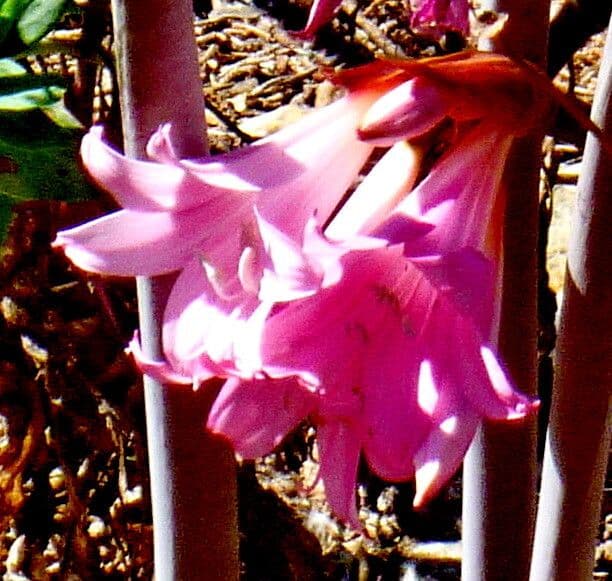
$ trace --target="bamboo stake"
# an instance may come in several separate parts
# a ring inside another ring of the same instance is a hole
[[[610,233],[610,217],[612,213],[612,159],[609,153],[604,152],[597,139],[589,135],[586,143],[570,240],[560,328],[557,346],[556,369],[550,424],[548,428],[531,576],[532,581],[584,581],[592,579],[595,541],[600,514],[601,500],[612,432],[612,416],[610,412],[612,377],[612,237]],[[612,28],[610,26],[591,118],[609,135],[612,130]]]
[[[228,446],[205,432],[204,427],[211,402],[211,393],[204,389],[195,393],[188,389],[163,385],[144,377],[154,534],[155,577],[157,581],[220,580],[238,580],[236,481],[234,457]],[[193,28],[192,2],[188,0],[138,2],[134,0],[112,0],[113,19],[125,150],[128,156],[144,158],[146,142],[159,124],[171,121],[173,142],[180,157],[194,157],[207,153],[204,107]],[[138,279],[140,325],[143,350],[149,357],[161,359],[161,317],[174,276]]]

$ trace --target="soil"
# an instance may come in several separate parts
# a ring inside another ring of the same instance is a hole
[[[4,581],[72,579],[152,579],[152,534],[142,382],[124,348],[138,322],[133,281],[104,278],[81,273],[49,246],[58,229],[108,211],[105,199],[78,204],[35,202],[19,205],[0,259],[0,568]],[[302,579],[460,579],[461,475],[423,513],[411,510],[413,484],[389,486],[361,468],[360,509],[369,536],[362,536],[340,524],[330,514],[320,485],[304,495],[302,482],[313,482],[317,464],[316,436],[305,424],[274,455],[239,466],[241,555],[244,579],[256,581]],[[326,105],[337,96],[335,90],[320,74],[321,67],[366,62],[374,55],[400,56],[436,53],[441,46],[407,33],[402,3],[375,1],[362,9],[348,3],[312,46],[294,40],[285,30],[297,29],[304,21],[305,5],[260,0],[260,4],[219,5],[197,18],[196,27],[212,151],[221,152],[243,145],[303,115],[310,107]],[[544,175],[542,212],[552,219],[547,258],[553,293],[560,292],[569,219],[582,143],[562,144],[549,137]],[[576,56],[575,93],[588,103],[592,98],[603,39],[601,34]],[[599,579],[607,578],[612,564],[612,497],[608,480],[605,493],[596,574]],[[102,119],[112,114],[112,74],[102,74],[96,114]],[[544,321],[550,339],[541,353],[543,359],[554,345],[554,307]],[[570,75],[562,71],[556,82],[567,83]],[[447,38],[447,46],[457,44],[457,39]]]

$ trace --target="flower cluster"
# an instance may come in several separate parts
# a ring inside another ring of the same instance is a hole
[[[469,29],[469,21],[468,17],[469,5],[467,0],[410,0],[410,26],[413,31],[438,39],[445,33],[449,31],[455,31],[465,36]],[[314,0],[310,10],[307,22],[303,30],[294,33],[298,38],[311,39],[323,25],[330,21],[340,6],[343,0]]]
[[[85,137],[81,156],[90,175],[117,198],[123,210],[58,234],[57,243],[81,269],[118,275],[151,275],[180,271],[165,310],[163,333],[165,362],[147,360],[135,340],[131,347],[143,371],[165,382],[199,385],[213,375],[227,378],[211,410],[207,428],[228,438],[239,454],[248,459],[268,453],[307,416],[317,426],[321,475],[330,504],[338,516],[359,528],[354,495],[358,461],[363,457],[375,473],[392,481],[416,478],[415,506],[427,502],[457,469],[481,419],[515,420],[533,412],[538,403],[515,390],[495,352],[502,246],[500,233],[504,203],[501,175],[513,138],[532,129],[545,113],[549,102],[535,88],[524,68],[504,57],[467,52],[447,57],[401,62],[378,62],[338,74],[336,81],[346,87],[348,96],[268,138],[227,155],[196,160],[177,159],[164,126],[151,139],[148,152],[153,161],[131,161],[109,148],[96,128]],[[389,148],[338,211],[338,205],[376,146]]]

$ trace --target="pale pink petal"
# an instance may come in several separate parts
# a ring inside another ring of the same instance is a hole
[[[179,165],[190,175],[197,177],[208,188],[217,188],[220,195],[223,188],[246,193],[250,191],[259,192],[256,202],[261,214],[291,237],[299,240],[306,220],[315,215],[323,224],[356,177],[374,147],[358,140],[356,131],[361,115],[372,99],[364,94],[345,97],[326,107],[315,110],[298,121],[263,139],[224,155],[197,160],[182,160]]]
[[[257,221],[263,244],[263,249],[267,259],[260,282],[259,299],[267,301],[288,301],[309,296],[321,288],[323,273],[317,266],[309,261],[303,250],[303,243],[293,239],[267,221],[257,212]]]
[[[177,279],[168,300],[164,315],[163,340],[165,354],[172,366],[180,372],[193,377],[206,372],[224,376],[229,372],[236,372],[237,365],[235,347],[236,339],[246,332],[250,338],[256,331],[249,331],[248,319],[256,310],[258,303],[255,296],[242,292],[238,280],[234,277],[235,295],[223,297],[218,295],[206,277],[203,266],[194,258],[183,270]]]
[[[448,100],[447,91],[441,91],[436,84],[429,79],[415,77],[384,93],[367,111],[363,117],[358,133],[360,139],[381,146],[389,146],[402,139],[411,139],[429,131],[441,122],[449,113],[451,104]]]
[[[360,170],[373,150],[373,146],[358,140],[356,129],[362,114],[371,101],[370,95],[352,95],[343,98],[328,106],[314,111],[303,119],[266,139],[278,147],[283,147],[283,159],[268,158],[264,167],[260,162],[258,171],[273,175],[287,171],[287,167],[296,167],[299,171],[294,172],[295,177],[281,182],[274,188],[267,186],[257,200],[258,210],[265,219],[284,231],[287,236],[297,240],[301,239],[305,223],[314,215],[320,224],[324,224],[354,181]]]
[[[410,192],[416,181],[420,168],[420,153],[404,141],[397,143],[376,163],[325,229],[325,236],[333,240],[344,240],[352,238],[357,234],[368,234],[384,221],[389,212]],[[434,226],[423,224],[425,231],[431,230]],[[424,230],[420,230],[416,235],[421,236]]]
[[[162,383],[167,384],[193,385],[195,379],[190,375],[184,375],[178,372],[166,361],[156,361],[145,356],[141,348],[137,332],[129,345],[128,350],[133,356],[141,372]]]
[[[200,238],[199,233],[195,240],[188,235],[198,234],[193,228],[186,232],[180,232],[174,216],[168,213],[122,210],[58,233],[53,246],[63,248],[66,255],[73,263],[84,270],[106,274],[125,276],[161,274],[180,268],[192,253]]]
[[[147,143],[146,152],[150,159],[159,163],[163,163],[173,165],[179,164],[180,160],[173,146],[170,135],[172,130],[171,124],[163,124],[158,129],[151,137]]]
[[[213,162],[206,164],[206,179],[177,165],[130,159],[116,151],[102,141],[102,129],[94,126],[84,137],[81,146],[81,156],[86,170],[98,185],[112,194],[123,208],[145,211],[177,210],[188,209],[205,203],[210,199],[223,197],[215,203],[229,205],[229,199],[235,199],[238,204],[252,202],[259,188],[232,175],[231,171],[223,163]]]
[[[68,258],[84,270],[119,276],[148,276],[166,273],[179,269],[194,256],[198,254],[237,266],[241,248],[243,225],[248,219],[249,207],[235,207],[228,199],[227,202],[182,212],[146,212],[123,210],[102,217],[71,229],[59,231],[53,246],[63,248]]]
[[[386,241],[365,236],[356,236],[340,241],[330,241],[322,233],[317,221],[313,218],[309,219],[305,225],[303,239],[301,244],[287,236],[281,231],[265,220],[256,212],[265,258],[259,293],[259,298],[264,301],[285,302],[309,296],[321,289],[331,286],[339,282],[343,274],[342,257],[352,251],[375,249],[386,246]]]
[[[124,208],[150,212],[164,210],[176,212],[187,210],[209,212],[209,219],[201,222],[201,228],[217,219],[219,209],[251,207],[256,201],[262,215],[285,230],[288,236],[300,237],[306,220],[314,214],[322,221],[327,219],[371,152],[372,146],[357,140],[356,129],[361,115],[371,100],[358,95],[344,98],[330,106],[315,111],[296,123],[251,145],[221,156],[207,157],[197,161],[177,160],[169,139],[167,126],[162,126],[153,137],[149,148],[152,154],[167,163],[160,163],[129,159],[115,151],[103,142],[101,128],[93,128],[83,140],[81,153],[85,167],[95,181],[111,193]]]
[[[245,318],[234,337],[233,346],[233,362],[234,368],[232,373],[244,378],[269,377],[266,373],[261,370],[265,368],[262,359],[262,351],[263,331],[267,320],[273,310],[278,307],[275,303],[267,302],[260,302],[254,309],[244,309]]]
[[[273,451],[281,442],[285,436],[299,425],[315,407],[316,397],[300,388],[294,379],[247,382],[232,378],[225,383],[215,401],[208,416],[207,425],[208,429],[224,436],[231,442],[237,453],[247,459],[257,458]]]
[[[453,146],[437,163],[425,179],[398,205],[385,222],[372,232],[375,236],[385,238],[392,243],[402,242],[404,219],[409,226],[415,220],[436,226],[425,236],[414,240],[409,250],[408,256],[433,255],[454,251],[459,248],[471,247],[489,256],[491,250],[488,246],[488,225],[493,215],[497,193],[499,189],[505,161],[512,139],[495,132],[479,123],[475,128],[467,130]],[[487,168],[488,171],[475,171],[471,168]]]

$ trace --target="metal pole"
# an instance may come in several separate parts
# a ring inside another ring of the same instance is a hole
[[[535,517],[535,505],[537,470],[536,455],[536,419],[532,418],[515,425],[507,425],[483,422],[469,450],[464,463],[463,516],[463,551],[462,580],[524,581],[528,578]],[[507,201],[504,240],[503,291],[498,347],[515,384],[523,391],[532,394],[536,393],[537,315],[537,243],[540,152],[542,134],[516,140],[506,164],[502,186],[507,189]],[[512,0],[485,0],[481,7],[508,14],[508,20],[501,34],[482,43],[480,48],[522,58],[542,65],[545,59],[549,6],[548,1]]]
[[[155,577],[157,581],[224,580],[239,579],[235,464],[233,453],[227,445],[205,432],[206,417],[211,403],[211,391],[203,388],[197,393],[183,387],[162,385],[145,376],[145,395],[154,533]],[[180,157],[201,156],[207,152],[204,107],[193,28],[192,0],[162,1],[112,0],[116,62],[118,71],[125,151],[128,156],[144,158],[146,142],[159,124],[172,122],[172,140]],[[141,337],[145,354],[158,360],[161,356],[161,322],[166,300],[174,279],[174,275],[138,280],[138,291]]]
[[[578,185],[578,196],[570,239],[560,329],[557,344],[556,370],[551,415],[547,436],[531,576],[532,581],[584,581],[592,579],[595,543],[600,515],[602,494],[612,433],[611,395],[612,379],[612,238],[610,231],[610,217],[612,213],[612,156],[603,150],[600,143],[593,135],[588,135]],[[609,137],[612,132],[612,26],[609,30],[591,118]]]

